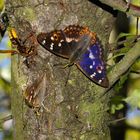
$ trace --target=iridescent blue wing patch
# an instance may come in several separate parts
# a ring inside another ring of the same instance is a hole
[[[87,48],[86,52],[81,55],[80,59],[76,64],[81,71],[90,79],[97,84],[104,87],[108,87],[109,85],[109,84],[106,74],[106,69],[105,64],[103,60],[102,54],[102,50],[99,42],[98,39],[95,44],[93,44],[89,47]]]

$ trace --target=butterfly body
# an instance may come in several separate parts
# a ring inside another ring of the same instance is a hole
[[[73,51],[73,54],[72,52],[69,58],[69,64],[71,64],[75,63],[76,65],[77,61],[79,61],[81,59],[82,53],[83,55],[86,51],[88,46],[90,46],[91,38],[91,36],[87,35],[83,35],[80,37],[80,41],[76,42],[78,43],[74,45],[78,46],[74,48],[76,49]]]
[[[73,65],[71,64],[76,64],[79,69],[90,79],[97,84],[103,87],[108,87],[109,83],[106,75],[106,71],[105,64],[103,60],[101,43],[100,42],[96,34],[97,33],[92,32],[86,27],[79,26],[74,25],[70,25],[63,30],[56,30],[49,33],[40,33],[37,37],[38,43],[50,52],[56,55],[70,60],[68,66]]]

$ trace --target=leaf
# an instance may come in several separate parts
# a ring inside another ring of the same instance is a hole
[[[121,103],[116,105],[114,104],[112,105],[110,111],[111,114],[115,114],[116,110],[120,110],[125,106]]]
[[[131,69],[133,71],[140,71],[140,58],[138,58],[132,66]]]
[[[128,78],[128,75],[130,71],[126,72],[125,74],[121,76],[119,80],[114,87],[115,91],[118,92],[120,91],[120,88],[121,90],[125,82]]]
[[[122,102],[123,101],[123,97],[119,96],[115,96],[117,97],[114,97],[111,101],[110,113],[113,114],[115,114],[116,110],[121,110],[124,106]]]
[[[122,99],[127,103],[133,108],[140,108],[140,89],[137,89],[133,91],[130,96],[125,99]]]
[[[130,49],[130,47],[124,47],[122,48],[117,50],[117,52],[115,52],[113,56],[107,60],[118,58],[117,57],[125,55]]]
[[[125,48],[126,47],[132,48],[131,47],[135,42],[138,36],[134,35],[126,37],[126,41],[127,40],[124,44]]]
[[[120,42],[116,43],[119,45],[123,45],[123,47],[116,50],[113,56],[114,57],[109,58],[112,59],[117,58],[117,57],[125,55],[131,48],[131,47],[134,43],[137,37],[137,36],[132,35],[125,38],[127,39],[123,41],[125,42]]]
[[[131,37],[129,36],[133,37],[132,36],[134,37],[134,35],[130,33],[120,33],[117,38],[116,41],[117,43],[118,41],[118,40],[124,37],[129,37],[127,36]]]

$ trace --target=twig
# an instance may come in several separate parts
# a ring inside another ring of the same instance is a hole
[[[0,124],[11,119],[12,119],[12,115],[10,115],[12,114],[8,115],[0,119]]]
[[[111,121],[109,122],[111,123],[115,123],[126,120],[126,117],[125,117]]]
[[[129,15],[134,15],[132,16],[140,17],[140,7],[138,6],[136,6],[130,3],[129,6],[129,10],[128,7],[128,3],[124,0],[99,0],[100,2],[105,4],[111,7],[115,10],[117,10],[127,13]]]
[[[119,80],[120,76],[126,72],[129,68],[135,61],[139,56],[140,58],[140,41],[138,41],[125,55],[121,60],[120,62],[116,64],[108,74],[109,84],[110,87],[108,88],[102,88],[102,92],[100,88],[100,91],[102,94],[99,98],[103,96],[108,90],[109,92],[109,90],[116,81]],[[98,88],[97,89],[98,91]]]

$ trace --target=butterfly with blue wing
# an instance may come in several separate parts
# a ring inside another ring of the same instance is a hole
[[[37,37],[38,43],[50,52],[56,55],[70,60],[68,66],[71,66],[72,64],[76,64],[79,69],[91,80],[95,83],[105,88],[109,86],[109,82],[107,77],[106,75],[106,71],[105,62],[103,61],[102,48],[101,44],[96,34],[97,33],[92,32],[87,28],[89,27],[84,27],[76,25],[71,25],[62,30],[55,30],[51,32],[47,33],[40,33]]]

